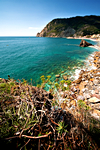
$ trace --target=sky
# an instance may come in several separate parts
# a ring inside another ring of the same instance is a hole
[[[36,36],[36,34],[42,30],[49,22],[56,18],[68,18],[77,16],[94,15],[99,15],[100,17],[100,0],[0,0],[0,36]]]

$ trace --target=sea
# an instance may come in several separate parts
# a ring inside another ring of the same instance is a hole
[[[75,39],[59,38],[39,37],[0,37],[0,78],[4,78],[7,79],[8,75],[18,81],[18,79],[22,81],[23,79],[28,80],[26,81],[33,84],[31,85],[37,86],[35,85],[42,83],[40,78],[43,74],[46,79],[49,74],[51,77],[51,81],[55,81],[56,79],[55,75],[60,75],[60,79],[62,80],[64,74],[68,75],[68,77],[74,74],[76,68],[81,68],[83,67],[88,56],[93,53],[96,49],[88,47],[79,47],[79,45],[81,41],[81,39]],[[96,45],[96,42],[88,40],[86,41],[89,42],[95,45]]]

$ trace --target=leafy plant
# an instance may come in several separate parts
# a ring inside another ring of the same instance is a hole
[[[55,86],[58,90],[59,85],[56,81]]]
[[[67,83],[69,85],[71,85],[71,80],[68,80],[64,82]]]
[[[45,82],[45,78],[43,74],[40,78],[41,78],[42,83],[44,83]]]
[[[55,129],[59,132],[57,133],[60,133],[61,136],[63,134],[61,133],[68,132],[66,129],[67,125],[68,126],[67,124],[65,127],[64,122],[59,122],[58,125],[59,126]]]
[[[86,104],[83,100],[78,100],[78,105],[79,109],[83,109],[87,111],[90,109],[92,109],[87,105]]]
[[[38,136],[41,136],[43,134],[39,133]]]
[[[61,80],[60,83],[63,84],[65,83],[65,80]]]
[[[84,109],[86,105],[84,101],[82,100],[78,100],[78,105],[79,109],[83,109],[82,108]]]

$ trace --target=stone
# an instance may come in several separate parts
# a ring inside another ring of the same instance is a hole
[[[57,78],[61,77],[60,76],[59,74],[54,76]]]
[[[57,82],[60,80],[57,78],[54,80]]]
[[[75,99],[71,96],[73,95],[69,96],[70,100],[71,100]]]
[[[81,75],[86,72],[83,70],[81,70],[79,74]]]
[[[89,90],[92,90],[93,87],[90,85],[89,84],[86,88]]]
[[[85,94],[83,95],[85,99],[88,99],[92,96],[88,93],[85,93],[87,94],[83,93]]]
[[[90,78],[90,81],[94,81],[94,78]]]
[[[96,98],[97,97],[93,97],[88,100],[90,103],[96,103],[100,102],[100,99]]]
[[[100,95],[98,94],[93,94],[92,97],[96,97],[96,98],[100,99]]]
[[[77,90],[78,89],[73,86],[71,89],[72,92],[76,92]]]
[[[72,94],[72,96],[75,100],[77,98],[75,94]]]
[[[99,115],[100,117],[100,111],[96,109],[95,108],[93,112]]]
[[[84,93],[89,89],[86,88],[82,89],[83,90],[79,93],[83,92]]]
[[[76,66],[74,67],[73,68],[73,69],[77,69],[77,66]]]
[[[97,88],[95,91],[95,94],[99,94],[99,90]]]
[[[92,66],[91,62],[89,65],[90,66]]]
[[[93,86],[93,82],[89,82],[90,85]]]
[[[77,97],[77,100],[84,100],[84,96],[80,95]]]
[[[100,119],[100,111],[96,109],[94,109],[91,113],[92,116],[97,119]]]
[[[97,85],[99,81],[96,79],[92,82],[96,85]]]
[[[93,90],[91,90],[91,94],[95,94],[95,91]]]
[[[93,108],[99,110],[100,112],[100,103],[95,103],[94,105],[92,102],[90,106],[93,110]]]
[[[68,103],[63,103],[65,102],[61,103],[61,108],[64,109],[66,108],[67,104]]]
[[[63,78],[64,80],[68,80],[68,77],[64,75]]]
[[[100,64],[100,61],[97,61],[97,64]]]
[[[78,46],[83,47],[94,46],[90,43],[89,43],[86,41],[82,39],[80,45]]]
[[[85,87],[87,84],[85,81],[83,82],[81,82],[79,86],[80,91],[85,88]]]
[[[73,100],[69,103],[72,105],[76,106],[76,102],[77,101]]]
[[[78,79],[72,82],[79,84],[82,80],[82,78],[78,78]]]

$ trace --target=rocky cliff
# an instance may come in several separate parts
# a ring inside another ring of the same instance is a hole
[[[100,33],[100,16],[86,16],[82,17],[78,16],[76,17],[69,18],[65,19],[67,18],[61,19],[55,19],[48,23],[44,29],[39,33],[37,33],[37,37],[64,37],[73,36],[82,35],[80,36],[89,35],[96,34]]]

